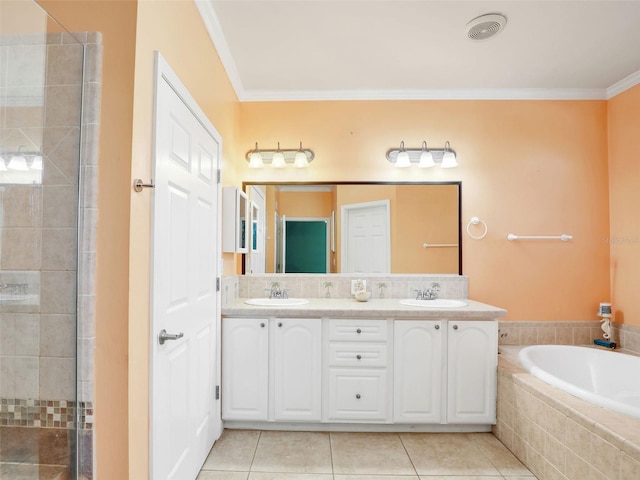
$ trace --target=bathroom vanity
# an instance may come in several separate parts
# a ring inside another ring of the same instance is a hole
[[[251,306],[239,298],[222,308],[222,415],[226,427],[235,428],[396,431],[489,431],[496,418],[496,389],[498,318],[506,315],[505,310],[469,300],[465,307],[436,309],[401,305],[397,299],[377,299],[366,302],[344,299],[311,298],[307,304],[285,307]]]

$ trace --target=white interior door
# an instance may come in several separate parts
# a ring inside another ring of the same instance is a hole
[[[163,58],[157,54],[156,111],[154,139],[155,153],[152,273],[152,391],[151,477],[155,480],[191,480],[196,478],[214,441],[221,433],[220,405],[215,398],[217,379],[219,375],[219,293],[216,288],[217,262],[219,247],[218,219],[219,215],[219,189],[217,174],[220,155],[220,138]],[[168,340],[161,340],[162,332],[167,332]]]
[[[342,222],[341,249],[341,273],[391,273],[390,250],[390,204],[388,200],[355,204],[343,205],[341,211]]]

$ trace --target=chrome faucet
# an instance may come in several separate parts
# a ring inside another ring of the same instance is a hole
[[[269,298],[273,299],[276,298],[281,298],[285,299],[288,298],[288,290],[286,289],[281,288],[279,282],[272,282],[270,289],[265,289],[269,294]]]
[[[422,290],[418,289],[414,289],[417,293],[416,300],[434,300],[438,298],[439,287],[440,287],[438,283],[432,283],[431,288],[426,288]]]

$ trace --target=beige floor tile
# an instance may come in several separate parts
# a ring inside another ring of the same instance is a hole
[[[339,474],[409,475],[416,475],[415,470],[397,434],[383,433],[331,433],[331,444],[334,473]]]
[[[252,463],[260,435],[260,431],[244,430],[236,430],[226,429],[220,438],[216,442],[204,464],[203,470],[232,471],[243,471],[248,472]]]
[[[439,475],[443,476],[450,475],[484,476],[489,475],[499,476],[499,472],[483,454],[479,447],[466,435],[445,433],[432,433],[428,434],[416,433],[401,433],[400,437],[419,475]]]
[[[253,463],[251,467],[251,472],[309,473],[332,473],[331,454],[329,438],[329,434],[320,432],[290,432],[266,431],[261,434]]]
[[[333,480],[333,474],[315,474],[293,473],[279,473],[251,472],[248,480]]]
[[[197,480],[247,480],[249,472],[236,472],[203,470],[200,473],[197,478]]]
[[[506,478],[502,476],[459,476],[447,475],[443,476],[439,475],[435,476],[428,475],[430,476],[420,476],[420,480],[503,480]],[[508,480],[515,480],[515,477],[508,477]]]
[[[491,433],[474,433],[468,435],[471,439],[480,449],[484,455],[502,475],[509,476],[524,475],[522,476],[532,475],[530,471]]]
[[[419,480],[419,477],[415,475],[357,475],[334,475],[334,480]],[[499,478],[502,480],[502,477]]]

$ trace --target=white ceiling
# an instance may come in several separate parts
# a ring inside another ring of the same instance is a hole
[[[467,98],[580,98],[591,99],[608,98],[640,82],[640,1],[528,1],[334,0],[200,0],[198,6],[240,100],[396,99]],[[483,41],[472,41],[466,37],[466,24],[480,14],[499,12],[509,19],[502,33]]]

